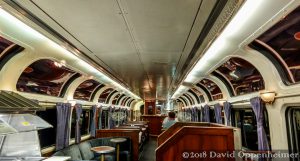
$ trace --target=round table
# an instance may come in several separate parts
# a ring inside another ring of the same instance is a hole
[[[99,147],[94,147],[90,149],[96,153],[101,154],[101,161],[104,161],[105,160],[104,155],[105,154],[110,153],[115,151],[115,148],[114,147],[106,146],[97,146]]]
[[[117,161],[119,161],[119,157],[120,145],[119,144],[126,141],[128,139],[124,138],[114,138],[109,141],[116,143],[117,153]]]

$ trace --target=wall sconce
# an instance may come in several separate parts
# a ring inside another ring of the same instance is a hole
[[[266,103],[272,104],[275,98],[276,93],[273,91],[261,91],[260,94],[261,99]]]
[[[225,99],[219,99],[219,102],[220,106],[223,106],[226,101]]]

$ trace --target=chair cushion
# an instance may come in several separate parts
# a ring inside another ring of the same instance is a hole
[[[66,156],[62,151],[58,151],[54,153],[53,156]]]
[[[69,147],[62,150],[62,151],[65,155],[66,156],[70,156],[71,158],[71,160],[82,160],[81,152],[80,151],[78,145],[73,145]]]
[[[94,158],[94,154],[91,150],[91,146],[89,142],[83,142],[82,144],[81,142],[78,146],[80,150],[82,158],[82,159],[86,160],[90,160],[90,159]]]

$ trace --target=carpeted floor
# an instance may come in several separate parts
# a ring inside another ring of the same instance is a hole
[[[158,138],[154,138],[150,137],[149,141],[145,144],[147,145],[144,145],[143,151],[141,157],[139,161],[155,161],[156,159],[155,149],[157,148],[157,143],[156,139]]]

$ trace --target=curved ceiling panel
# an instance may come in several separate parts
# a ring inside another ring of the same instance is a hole
[[[43,0],[44,1],[35,0],[27,1],[15,0],[8,5],[22,8],[24,15],[32,15],[32,17],[39,20],[52,31],[53,31],[63,39],[73,44],[78,50],[83,51],[82,55],[89,57],[89,61],[100,66],[127,85],[132,89],[134,93],[138,93],[141,97],[149,100],[158,99],[167,99],[168,93],[172,92],[177,85],[177,83],[186,73],[192,64],[199,58],[202,50],[217,36],[219,31],[223,28],[225,23],[233,14],[240,2],[239,0],[189,0],[188,2],[183,0],[137,0],[91,0],[88,2],[80,0],[67,0],[61,1]]]

